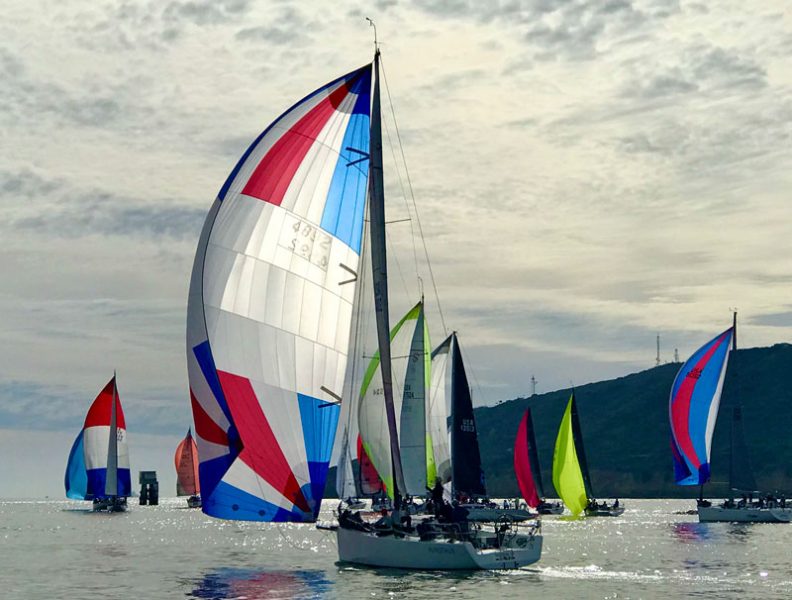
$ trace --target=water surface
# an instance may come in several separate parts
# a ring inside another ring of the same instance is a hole
[[[541,562],[521,570],[451,574],[370,569],[338,564],[334,535],[307,525],[242,523],[216,520],[184,507],[184,500],[164,499],[159,507],[131,506],[129,513],[108,515],[86,512],[87,503],[63,501],[0,501],[0,597],[6,600],[100,597],[149,600],[164,598],[235,599],[309,599],[408,598],[412,599],[595,598],[645,599],[658,598],[788,598],[792,593],[792,524],[698,524],[695,516],[675,514],[693,507],[693,501],[665,500],[628,500],[623,517],[571,521],[556,517],[543,517],[544,550]],[[329,519],[332,503],[326,503],[322,516]]]

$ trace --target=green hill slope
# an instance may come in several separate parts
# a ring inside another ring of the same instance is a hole
[[[668,364],[616,379],[577,387],[575,391],[594,492],[599,497],[694,497],[698,488],[685,488],[674,485],[668,421],[668,395],[680,364]],[[758,485],[766,490],[792,491],[792,344],[779,344],[772,347],[740,350],[732,353],[724,385],[720,414],[714,434],[711,462],[713,476],[706,493],[712,496],[727,495],[730,413],[733,406],[742,404],[745,435]],[[552,455],[558,426],[571,390],[562,390],[476,409],[479,439],[489,493],[496,497],[518,495],[512,460],[514,438],[523,410],[531,406],[546,493],[553,496],[551,471]]]

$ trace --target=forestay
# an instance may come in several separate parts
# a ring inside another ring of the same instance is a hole
[[[339,413],[338,403],[343,385],[368,183],[371,64],[331,82],[303,99],[270,125],[246,151],[223,186],[205,222],[195,257],[188,302],[187,355],[192,404],[200,461],[199,470],[204,512],[220,518],[272,521],[313,521],[320,507]]]

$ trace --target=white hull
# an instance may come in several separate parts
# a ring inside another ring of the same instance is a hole
[[[707,507],[699,506],[698,510],[699,522],[742,522],[775,523],[789,523],[792,519],[792,509],[747,507],[748,508],[726,508],[719,506],[713,506]]]
[[[521,547],[479,550],[469,542],[452,542],[445,539],[441,540],[421,541],[415,536],[396,537],[392,535],[379,537],[374,533],[360,531],[338,527],[337,532],[338,549],[340,561],[375,567],[428,570],[447,570],[506,569],[517,568],[537,562],[541,556],[542,536],[520,536]]]

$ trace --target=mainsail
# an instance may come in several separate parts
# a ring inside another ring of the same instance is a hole
[[[199,470],[204,512],[215,517],[261,521],[315,521],[320,507],[337,423],[345,370],[369,176],[372,65],[366,65],[316,90],[275,120],[251,145],[229,176],[207,216],[196,253],[189,293],[186,344],[191,397],[200,461]]]
[[[669,404],[669,417],[672,435],[672,454],[674,458],[675,481],[679,485],[702,485],[710,479],[710,450],[730,348],[734,332],[734,327],[728,329],[701,347],[683,364],[673,383]]]
[[[476,425],[469,385],[455,331],[449,338],[451,371],[451,423],[450,428],[452,479],[454,493],[460,492],[470,496],[486,496],[486,489],[479,448]]]
[[[186,437],[181,441],[177,447],[174,458],[177,475],[177,496],[192,496],[200,493],[200,488],[198,470],[198,457],[197,446],[192,436],[191,430],[188,430]]]
[[[564,503],[574,516],[579,515],[585,508],[588,502],[586,486],[581,468],[581,458],[578,454],[578,445],[575,438],[575,429],[579,429],[579,423],[576,428],[574,423],[577,419],[574,393],[572,393],[560,425],[556,441],[553,459],[553,483],[557,492]]]
[[[82,499],[116,497],[128,497],[131,492],[131,482],[125,420],[117,390],[114,376],[95,399],[87,414],[81,434],[76,439],[71,451],[66,476],[67,497]],[[82,446],[82,461],[80,457],[80,446]]]
[[[530,408],[524,414],[517,431],[514,448],[514,468],[520,491],[528,506],[535,508],[539,505],[544,494],[542,489],[541,476]]]
[[[448,396],[446,392],[449,376],[449,359],[451,340],[451,335],[431,353],[431,373],[428,432],[431,439],[433,456],[435,464],[436,476],[444,484],[450,482],[452,477],[450,450]]]

